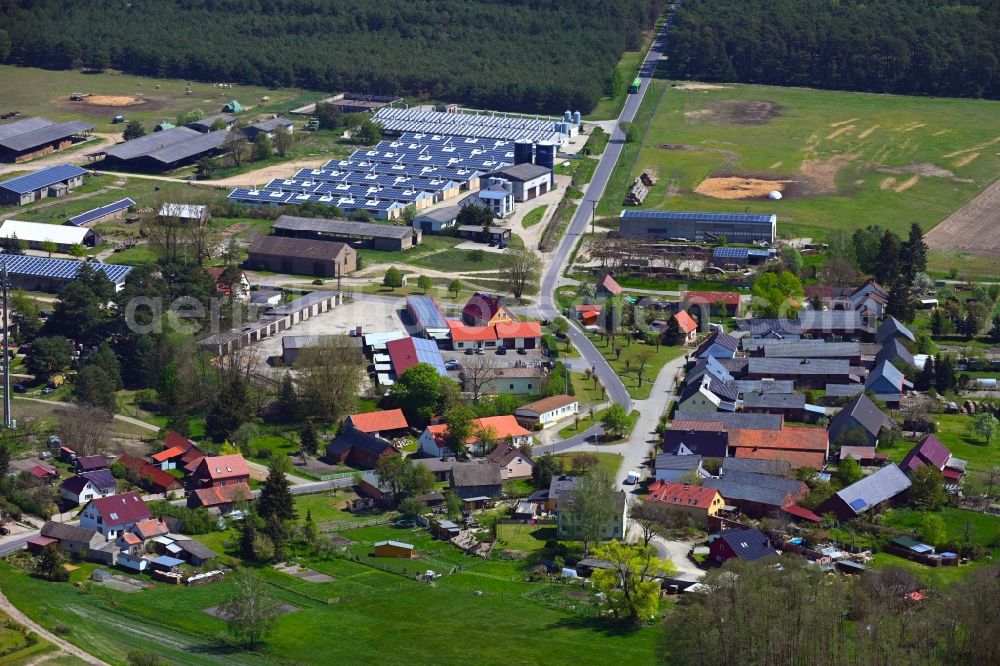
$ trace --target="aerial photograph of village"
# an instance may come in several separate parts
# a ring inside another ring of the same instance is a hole
[[[1000,2],[987,0],[3,0],[0,4],[0,387],[0,666],[238,666],[387,663],[414,666],[984,666],[1000,664],[1000,327]]]

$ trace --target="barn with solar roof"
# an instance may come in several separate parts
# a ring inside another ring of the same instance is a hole
[[[715,241],[722,237],[733,243],[755,243],[760,242],[773,243],[776,237],[776,215],[639,210],[625,210],[621,213],[620,234],[627,237],[638,237],[653,240],[674,240],[696,242]]]

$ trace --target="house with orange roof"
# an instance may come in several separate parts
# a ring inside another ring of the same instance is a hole
[[[731,456],[739,458],[786,461],[795,469],[808,466],[819,470],[825,464],[829,453],[829,442],[827,430],[821,428],[799,427],[785,425],[778,431],[756,430],[747,429],[730,431],[728,444]]]
[[[453,348],[457,350],[484,348],[494,348],[498,345],[496,329],[492,326],[468,326],[459,321],[449,320],[448,322]]]
[[[518,320],[503,303],[503,297],[480,292],[476,292],[469,300],[462,310],[462,321],[469,326],[494,326],[500,323],[506,323]]]
[[[519,448],[533,443],[532,433],[521,426],[512,415],[478,418],[473,421],[473,433],[469,436],[466,445],[471,454],[481,456],[491,452],[485,449],[488,445],[492,450],[493,445],[507,443]],[[418,439],[419,450],[423,455],[436,458],[441,458],[455,455],[448,442],[448,425],[443,423],[428,425]]]
[[[249,468],[241,453],[221,456],[204,457],[192,476],[191,482],[194,488],[203,488],[242,484],[249,484]]]
[[[583,304],[575,306],[575,311],[577,319],[586,326],[596,325],[602,310],[601,306],[596,304]]]
[[[401,409],[381,410],[350,415],[346,418],[344,423],[345,427],[383,438],[401,437],[409,434],[409,425]]]
[[[540,322],[534,321],[522,322],[498,323],[495,327],[496,335],[500,344],[509,349],[534,349],[540,347],[542,334]]]
[[[165,436],[163,442],[164,450],[157,453],[151,456],[153,462],[163,470],[176,469],[179,465],[183,456],[196,446],[195,442],[173,431],[169,431]]]
[[[682,344],[687,345],[694,344],[697,338],[697,323],[686,311],[682,310],[672,315],[677,322],[679,330],[683,336],[683,340]]]
[[[147,461],[128,454],[122,454],[115,462],[130,472],[130,478],[147,492],[172,496],[180,494],[183,489],[181,480]]]
[[[649,487],[649,494],[645,501],[656,503],[689,517],[697,524],[706,526],[709,517],[716,515],[725,505],[725,501],[716,488],[694,485],[684,483],[666,482],[656,480]]]
[[[595,296],[603,298],[622,295],[625,290],[619,285],[610,272],[607,272],[597,284],[595,288]]]
[[[253,500],[253,494],[247,483],[241,482],[236,484],[199,488],[189,495],[187,505],[191,508],[205,508],[225,514],[231,511],[235,503]]]
[[[239,271],[239,275],[230,283],[223,279],[227,269],[214,267],[210,267],[204,269],[214,282],[218,293],[225,296],[229,296],[241,301],[248,301],[250,297],[251,284],[244,271]]]

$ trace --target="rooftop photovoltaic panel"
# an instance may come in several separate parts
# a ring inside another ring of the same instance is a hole
[[[73,260],[17,255],[0,254],[0,264],[6,263],[9,274],[16,275],[26,275],[43,277],[69,279],[74,278],[84,262]],[[105,264],[96,262],[90,262],[91,266],[105,273],[112,282],[118,283],[132,270],[133,266]]]
[[[639,210],[624,210],[621,214],[621,218],[628,219],[632,218],[666,220],[683,221],[697,220],[711,222],[742,223],[770,224],[775,215],[720,213],[666,211]]]
[[[425,328],[436,328],[447,329],[448,325],[436,303],[429,296],[411,296],[406,299],[408,304],[414,312],[419,323]]]
[[[67,164],[63,164],[42,169],[26,175],[0,182],[0,189],[5,189],[20,194],[31,192],[87,173],[85,169]]]
[[[424,133],[437,136],[442,135],[488,139],[500,139],[507,140],[528,139],[536,141],[546,140],[561,144],[567,139],[566,135],[555,132],[555,118],[534,119],[483,114],[449,113],[411,109],[399,109],[386,107],[376,113],[375,118],[384,129],[391,132],[410,133]]]
[[[713,257],[720,258],[746,259],[749,255],[749,251],[747,248],[729,247],[716,247],[713,251]]]
[[[67,224],[75,226],[80,226],[94,220],[115,212],[127,209],[136,204],[131,198],[126,198],[107,205],[82,213],[68,219]]]

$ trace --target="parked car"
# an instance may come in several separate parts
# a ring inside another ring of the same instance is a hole
[[[506,347],[500,346],[502,347],[497,348],[496,353],[498,355],[506,355],[507,351]]]
[[[465,355],[471,355],[475,354],[475,349],[471,348],[467,348],[465,351]]]
[[[527,354],[527,350],[524,348],[520,348],[516,350],[519,355],[525,355]]]
[[[485,349],[481,347],[477,347],[475,350],[475,354],[479,355],[483,355],[487,352],[486,351]]]
[[[14,387],[14,391],[20,393],[24,393],[28,390],[26,385],[22,383],[15,383],[13,389]]]
[[[55,389],[50,386],[46,386],[42,388],[41,393],[45,395],[47,395],[53,393]]]

